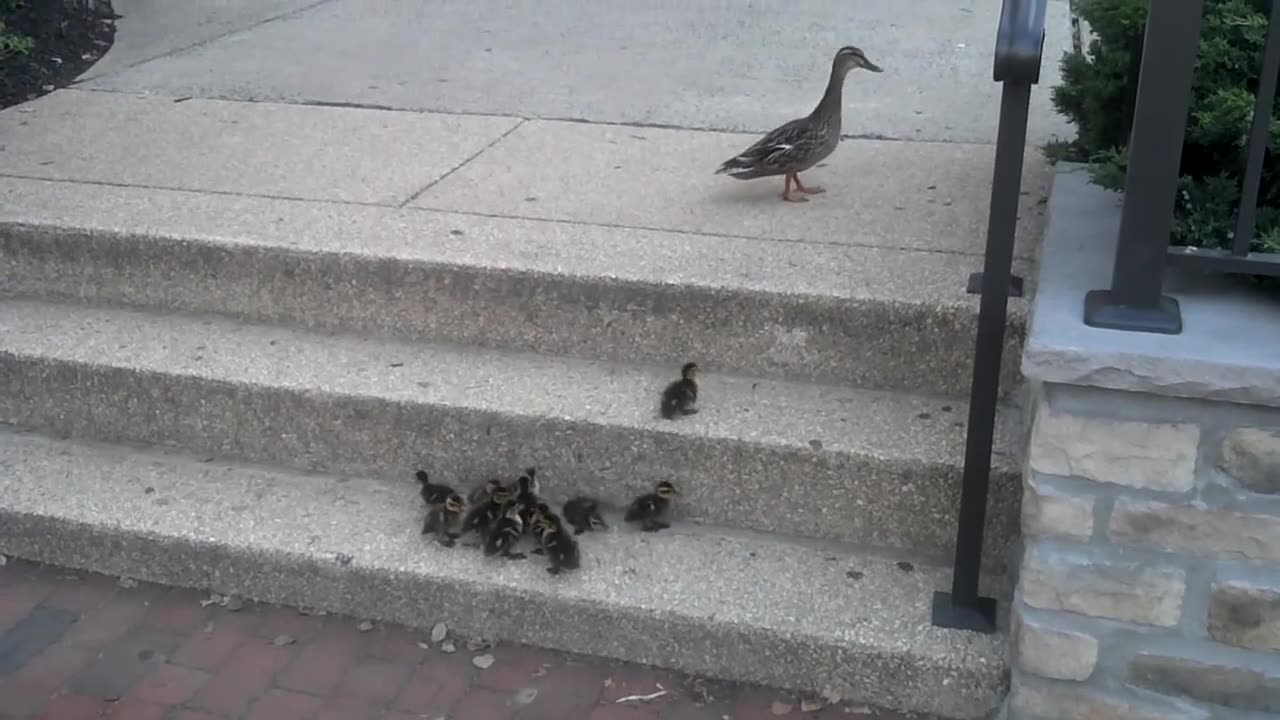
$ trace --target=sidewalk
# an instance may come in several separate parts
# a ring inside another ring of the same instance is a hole
[[[770,718],[905,720],[911,716],[846,705],[803,711],[799,698],[769,689],[705,681],[644,666],[582,657],[514,645],[478,647],[452,635],[432,644],[430,632],[336,616],[315,616],[278,606],[230,601],[225,608],[199,593],[10,560],[0,571],[0,720],[89,720],[491,720],[763,720]],[[617,701],[632,696],[665,692],[652,700]]]

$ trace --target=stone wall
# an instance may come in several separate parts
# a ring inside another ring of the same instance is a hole
[[[1008,715],[1019,720],[1226,720],[1280,716],[1280,408],[1198,400],[1061,384],[1042,384],[1037,388],[1028,455],[1022,519],[1026,548],[1011,616],[1014,675]]]

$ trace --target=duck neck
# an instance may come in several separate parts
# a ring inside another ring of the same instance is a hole
[[[833,66],[825,92],[812,114],[815,117],[824,116],[839,117],[842,106],[842,92],[846,74],[840,71],[838,67]]]

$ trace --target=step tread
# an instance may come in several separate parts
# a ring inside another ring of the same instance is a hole
[[[0,301],[0,354],[201,378],[235,384],[246,383],[347,396],[374,396],[395,402],[463,407],[513,416],[544,417],[776,446],[797,447],[919,463],[958,465],[962,459],[967,404],[951,399],[752,378],[703,368],[699,414],[673,422],[657,416],[657,399],[663,385],[677,375],[678,368],[660,368],[482,349],[369,338],[242,323],[223,317],[157,314],[129,309],[78,306],[28,300]],[[1012,417],[1003,417],[995,461],[998,468],[1012,469]]]
[[[529,219],[417,209],[218,194],[181,190],[93,185],[49,180],[0,177],[0,225],[27,226],[193,242],[231,249],[242,246],[306,253],[356,255],[408,262],[473,267],[502,272],[544,273],[610,279],[627,283],[684,285],[742,293],[773,293],[818,299],[896,302],[977,310],[977,296],[966,293],[968,275],[981,269],[981,256],[883,247],[787,241],[610,226],[570,221]],[[1026,308],[1024,299],[1011,299],[1011,312],[1016,315]],[[1028,276],[1027,262],[1019,260],[1018,269]]]
[[[874,668],[829,667],[827,649],[909,666],[920,673],[941,670],[969,683],[980,677],[989,687],[922,689],[940,676],[921,675],[917,691],[982,696],[994,693],[1004,664],[1002,637],[939,629],[929,625],[930,594],[947,583],[947,569],[922,566],[904,572],[889,559],[841,554],[833,546],[790,542],[777,537],[676,525],[669,531],[648,535],[616,522],[608,531],[582,536],[583,567],[575,574],[553,578],[536,562],[504,562],[487,559],[471,548],[444,549],[420,536],[421,509],[413,484],[293,472],[216,460],[205,462],[177,451],[63,440],[3,429],[0,441],[0,549],[50,562],[107,564],[104,571],[177,584],[210,583],[215,590],[292,603],[325,603],[311,588],[346,575],[441,583],[476,601],[471,618],[447,618],[461,627],[474,627],[492,607],[518,602],[539,606],[545,614],[542,627],[501,629],[527,635],[508,639],[651,662],[682,662],[686,655],[667,646],[676,638],[617,638],[604,626],[572,637],[601,636],[596,647],[567,647],[556,633],[577,622],[580,608],[604,610],[631,630],[653,624],[703,628],[703,634],[687,637],[690,652],[741,647],[738,642],[790,647],[790,657],[734,658],[747,666],[791,663],[790,674],[814,673],[815,681],[840,682],[831,675],[852,672],[874,701],[907,689],[876,687]],[[457,599],[397,596],[374,582],[351,580],[334,611],[384,613],[381,619],[430,623],[438,601],[458,608]],[[107,537],[131,537],[151,546],[179,545],[196,549],[157,554],[146,562],[122,552],[101,550]],[[235,572],[214,562],[217,553],[260,559],[263,577],[234,581]],[[24,525],[97,530],[60,533],[55,543]],[[280,562],[299,577],[278,577]],[[296,593],[296,597],[258,597],[259,593]],[[846,575],[852,569],[864,573],[856,581]],[[344,565],[334,559],[342,553],[352,558]]]

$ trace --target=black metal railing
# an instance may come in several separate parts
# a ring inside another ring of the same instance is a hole
[[[1141,40],[1137,80],[1133,96],[1128,163],[1120,227],[1110,288],[1087,292],[1084,304],[1084,323],[1097,328],[1175,334],[1182,332],[1181,312],[1176,299],[1163,294],[1165,263],[1225,273],[1280,276],[1280,255],[1250,252],[1255,237],[1260,185],[1268,151],[1280,56],[1280,1],[1272,2],[1251,128],[1246,146],[1245,175],[1230,249],[1171,246],[1181,161],[1204,11],[1204,0],[1179,0],[1175,2],[1150,2],[1145,30]]]
[[[1046,0],[1004,0],[997,34],[993,77],[1003,84],[983,271],[970,278],[970,289],[981,293],[970,397],[968,427],[951,592],[936,592],[933,599],[933,621],[934,625],[991,633],[996,627],[996,600],[979,595],[979,582],[992,453],[1007,316],[1008,297],[1021,294],[1022,279],[1011,274],[1026,140],[1031,87],[1039,82],[1045,32]]]

